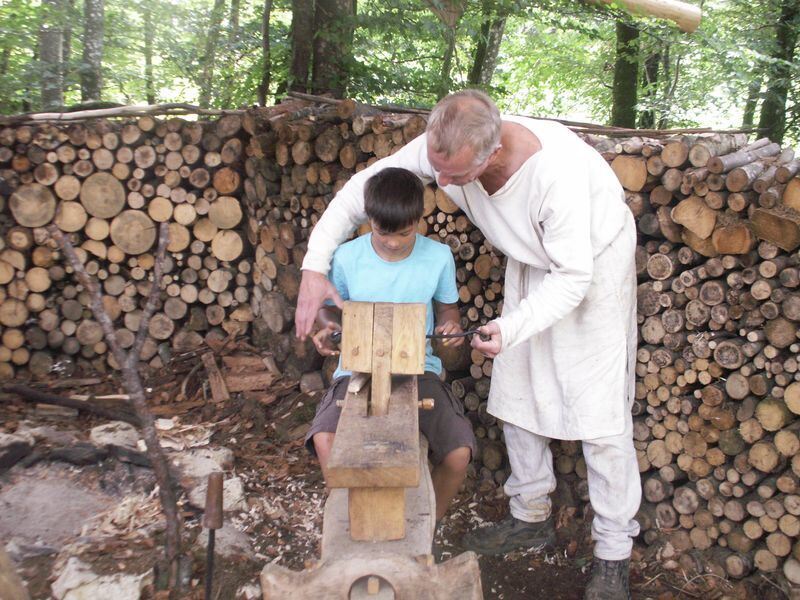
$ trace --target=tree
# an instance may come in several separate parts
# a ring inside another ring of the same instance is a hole
[[[312,48],[315,29],[315,5],[314,0],[292,0],[291,49],[291,63],[289,73],[288,89],[292,91],[309,92],[308,86],[312,55]]]
[[[464,0],[428,0],[431,9],[437,16],[444,26],[444,34],[445,46],[442,58],[437,97],[441,98],[452,90],[452,80],[451,71],[456,49],[458,23],[464,13],[465,5]]]
[[[84,7],[83,65],[80,71],[81,75],[81,98],[83,102],[100,100],[102,92],[102,70],[104,15],[104,0],[84,0]]]
[[[337,98],[343,97],[347,86],[352,55],[353,30],[356,5],[355,0],[316,0],[315,15],[315,32],[313,45],[312,86],[313,93],[318,94],[328,93]]]
[[[237,42],[240,32],[240,0],[231,0],[230,15],[229,19],[230,23],[228,39],[229,46],[234,46]]]
[[[155,86],[153,68],[153,50],[154,36],[151,1],[145,0],[142,6],[143,13],[142,16],[144,25],[143,30],[144,46],[143,46],[145,65],[144,75],[145,85],[145,96],[148,104],[156,104]]]
[[[613,85],[613,99],[611,125],[631,128],[636,126],[636,108],[638,93],[639,50],[639,30],[627,23],[620,20],[616,26],[617,38]]]
[[[768,64],[769,79],[761,109],[759,124],[759,128],[765,136],[776,142],[782,143],[786,125],[786,103],[792,76],[792,64],[798,39],[798,30],[800,26],[800,6],[796,0],[782,0],[780,16],[776,25],[775,46],[772,56],[772,61]]]
[[[66,17],[63,22],[62,35],[62,76],[65,89],[68,85],[67,82],[70,70],[70,64],[72,60],[72,18],[74,11],[74,0],[66,0],[64,7]]]
[[[272,0],[265,0],[262,14],[261,29],[262,51],[261,77],[258,89],[258,104],[265,107],[270,83],[270,75],[272,66],[269,35],[270,33],[270,19],[272,7]]]
[[[742,128],[749,128],[753,126],[754,122],[755,113],[759,97],[761,91],[762,83],[760,76],[756,76],[750,83],[748,86],[747,97],[743,111]]]
[[[39,33],[39,54],[41,62],[41,100],[43,108],[50,109],[63,106],[63,66],[62,62],[63,42],[63,34],[60,24],[61,5],[59,0],[43,0],[41,23]]]
[[[656,112],[654,104],[656,103],[659,90],[659,68],[662,62],[662,56],[660,51],[656,51],[649,54],[645,60],[644,65],[642,83],[643,94],[648,101],[649,99],[648,107],[640,111],[639,116],[639,126],[642,128],[651,129],[656,127]]]
[[[504,4],[499,7],[491,0],[485,0],[482,4],[482,20],[480,32],[473,56],[473,61],[468,78],[468,83],[473,86],[489,88],[496,65],[507,17],[507,9]]]
[[[214,4],[209,19],[204,47],[204,52],[201,60],[202,70],[200,78],[200,85],[199,106],[206,108],[210,106],[213,93],[213,82],[216,57],[216,48],[218,43],[225,0],[214,0]]]

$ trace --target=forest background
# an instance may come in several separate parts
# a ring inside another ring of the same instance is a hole
[[[357,0],[5,0],[0,0],[0,115],[123,104],[181,102],[226,109],[273,103],[288,91],[327,93],[368,103],[428,108],[443,94],[465,87],[481,87],[491,94],[505,112],[640,128],[712,127],[717,128],[758,128],[774,141],[798,142],[800,133],[800,66],[794,58],[800,30],[799,0],[713,0],[699,3],[704,17],[698,30],[688,35],[668,21],[633,17],[616,5],[594,5],[575,0]]]

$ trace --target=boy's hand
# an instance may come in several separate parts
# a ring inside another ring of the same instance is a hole
[[[341,331],[341,327],[339,324],[331,322],[317,332],[312,338],[312,340],[318,352],[323,356],[335,356],[340,354],[340,351],[338,347],[331,339],[331,334],[336,331]]]
[[[489,358],[493,358],[498,355],[502,347],[502,342],[500,329],[498,324],[495,321],[491,321],[478,329],[481,335],[476,335],[472,336],[471,346]],[[481,338],[486,335],[491,336],[491,339],[485,341]]]
[[[435,328],[435,334],[458,334],[463,333],[463,330],[459,323],[455,321],[447,321]],[[464,341],[465,337],[460,337],[456,338],[444,338],[439,340],[439,343],[444,346],[449,346],[456,347],[462,345]]]

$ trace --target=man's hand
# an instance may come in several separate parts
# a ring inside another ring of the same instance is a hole
[[[324,274],[303,269],[295,316],[296,337],[304,341],[311,332],[318,312],[325,300],[330,299],[340,308],[344,305],[335,287]]]
[[[331,334],[336,331],[341,331],[341,327],[338,323],[330,322],[320,330],[311,338],[318,352],[323,356],[335,356],[340,354],[340,351],[338,347],[331,339]]]
[[[500,328],[495,321],[492,321],[479,328],[480,335],[475,335],[472,337],[471,346],[489,358],[493,358],[497,356],[502,348],[502,344]],[[491,336],[490,340],[485,341],[480,338],[483,336]]]
[[[450,335],[463,333],[463,330],[459,322],[455,321],[448,321],[438,326],[434,330],[436,334],[446,334]],[[464,337],[460,337],[456,338],[443,338],[438,340],[438,343],[443,346],[451,346],[456,347],[462,345],[464,341]]]

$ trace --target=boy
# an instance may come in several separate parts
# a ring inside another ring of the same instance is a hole
[[[423,213],[423,186],[417,177],[405,169],[391,168],[380,171],[368,180],[365,187],[365,209],[373,231],[340,246],[334,255],[329,276],[343,300],[427,304],[426,334],[434,332],[434,311],[437,333],[449,334],[460,333],[454,260],[448,247],[417,234],[417,224]],[[441,362],[432,352],[431,343],[426,341],[425,374],[418,377],[419,398],[434,398],[434,409],[419,411],[419,427],[428,440],[433,464],[432,479],[436,501],[436,521],[441,520],[464,479],[475,445],[471,424],[464,414],[463,408],[440,378]],[[306,437],[306,445],[318,456],[324,476],[341,410],[335,402],[345,397],[349,376],[339,365],[333,383],[318,407],[315,418]],[[341,310],[326,306],[319,311],[318,320],[322,328],[312,339],[322,355],[336,355],[338,351],[330,338],[332,333],[341,329]],[[460,345],[464,338],[450,338],[443,342],[448,345]]]

